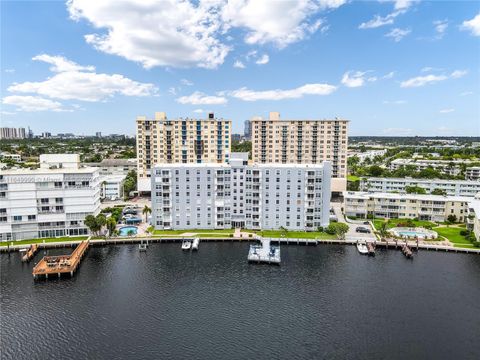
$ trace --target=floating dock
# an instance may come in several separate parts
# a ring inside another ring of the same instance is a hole
[[[39,248],[37,244],[32,244],[34,245],[31,245],[25,254],[24,256],[23,254],[22,260],[23,262],[27,262],[31,260],[35,255],[37,252]]]
[[[371,242],[367,242],[366,245],[367,245],[368,253],[369,256],[375,256],[375,247],[373,243]]]
[[[60,278],[61,274],[68,273],[72,276],[78,267],[86,251],[89,247],[89,240],[80,243],[70,255],[51,256],[47,256],[43,257],[37,265],[33,269],[32,275],[36,279],[40,276],[44,276],[48,279],[48,275],[56,275]]]
[[[280,256],[280,246],[271,245],[270,239],[259,239],[262,244],[255,244],[250,246],[248,257],[249,262],[265,263],[272,264],[280,264],[281,259]]]
[[[200,238],[196,237],[196,239],[195,237],[192,243],[191,248],[191,249],[195,251],[198,251],[200,242]]]
[[[404,244],[401,249],[402,253],[408,258],[413,258],[413,253],[409,246],[406,244]]]

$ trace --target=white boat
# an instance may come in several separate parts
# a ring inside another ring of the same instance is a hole
[[[357,246],[357,250],[358,250],[360,254],[368,254],[368,249],[366,244],[364,243],[362,243],[358,242],[356,246]]]
[[[191,245],[192,250],[198,250],[199,246],[200,240],[199,238],[194,238],[193,242],[192,243],[192,247]]]
[[[182,247],[181,245],[182,250],[189,250],[191,247],[191,243],[190,241],[186,241],[186,240],[182,242]]]

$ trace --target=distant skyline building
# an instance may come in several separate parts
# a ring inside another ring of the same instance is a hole
[[[11,139],[25,139],[26,137],[26,133],[25,128],[22,127],[18,128],[5,127],[1,127],[0,130],[0,139],[6,139],[4,140]]]
[[[102,137],[102,133],[100,132],[96,132],[95,135],[97,138],[101,138]]]
[[[250,120],[245,120],[244,125],[244,136],[246,140],[251,140],[252,130],[252,124]]]
[[[152,203],[152,223],[156,229],[228,229],[233,228],[258,229],[278,229],[282,227],[290,230],[315,231],[321,226],[327,226],[329,222],[331,167],[330,161],[319,164],[248,164],[248,153],[232,153],[229,163],[178,164],[160,164],[153,167],[151,183]]]
[[[346,190],[348,135],[348,120],[335,119],[329,120],[305,120],[299,119],[281,120],[279,112],[270,112],[268,120],[258,117],[252,118],[252,160],[256,163],[271,163],[316,164],[331,160],[332,166],[332,192],[340,193]]]
[[[168,119],[165,112],[156,112],[154,118],[150,119],[145,116],[138,116],[136,120],[137,172],[137,187],[139,192],[151,192],[151,168],[158,164],[179,163],[224,163],[228,161],[230,155],[231,137],[231,120],[215,118],[214,113],[209,113],[207,119],[198,119],[186,118]]]

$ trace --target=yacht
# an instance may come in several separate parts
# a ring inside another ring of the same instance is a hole
[[[182,247],[181,245],[182,250],[190,250],[191,246],[191,242],[186,240],[185,239],[182,243]]]
[[[368,254],[368,249],[365,243],[357,242],[357,250],[358,250],[360,254]]]

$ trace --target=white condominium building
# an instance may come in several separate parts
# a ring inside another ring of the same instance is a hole
[[[473,232],[477,241],[480,241],[480,197],[476,197],[476,198],[469,202],[468,209],[467,223],[467,227]]]
[[[394,159],[390,164],[390,170],[396,170],[403,167],[414,167],[418,171],[426,169],[430,167],[449,175],[455,176],[460,174],[463,166],[467,166],[473,162],[469,160],[429,160],[401,159]]]
[[[191,164],[165,164],[154,166],[152,173],[152,220],[156,229],[224,229],[235,228],[258,229],[278,229],[282,227],[292,230],[312,231],[321,226],[327,226],[329,222],[329,213],[331,166],[329,162],[318,164],[248,164],[248,153],[233,153],[229,163]]]
[[[151,168],[157,164],[170,163],[224,163],[228,161],[230,155],[231,137],[231,120],[218,119],[210,112],[207,119],[192,119],[186,118],[168,119],[164,112],[156,112],[154,119],[149,119],[145,116],[139,116],[136,121],[137,127],[136,131],[138,172],[138,190],[142,192],[150,191],[151,182],[150,180]]]
[[[370,216],[381,218],[407,218],[431,221],[437,221],[441,222],[446,221],[449,215],[455,215],[458,222],[464,222],[468,211],[468,203],[472,198],[453,196],[427,195],[387,193],[349,192],[344,192],[344,211],[347,216],[363,218]]]
[[[435,190],[443,190],[447,196],[458,196],[473,197],[480,192],[480,181],[453,180],[433,179],[396,178],[388,178],[366,177],[360,180],[360,191],[379,192],[391,192],[406,193],[406,187],[414,186],[423,188],[428,194]]]
[[[330,161],[332,165],[332,192],[343,192],[346,188],[347,162],[348,134],[348,120],[333,119],[329,120],[280,120],[279,112],[271,112],[268,120],[258,117],[251,119],[252,135],[252,158],[254,163],[278,163],[315,164]]]
[[[88,167],[97,167],[100,171],[100,175],[126,175],[132,170],[137,170],[137,158],[130,158],[128,159],[105,159],[100,162],[92,163],[84,163],[81,165]]]
[[[40,156],[41,168],[34,170],[23,169],[2,171],[0,175],[0,241],[66,236],[85,235],[89,232],[83,221],[87,215],[97,215],[100,211],[100,190],[98,169],[79,167],[78,155],[72,154],[51,154]]]
[[[470,167],[466,169],[465,174],[465,178],[466,180],[479,181],[480,179],[480,166],[475,166],[477,167]]]

